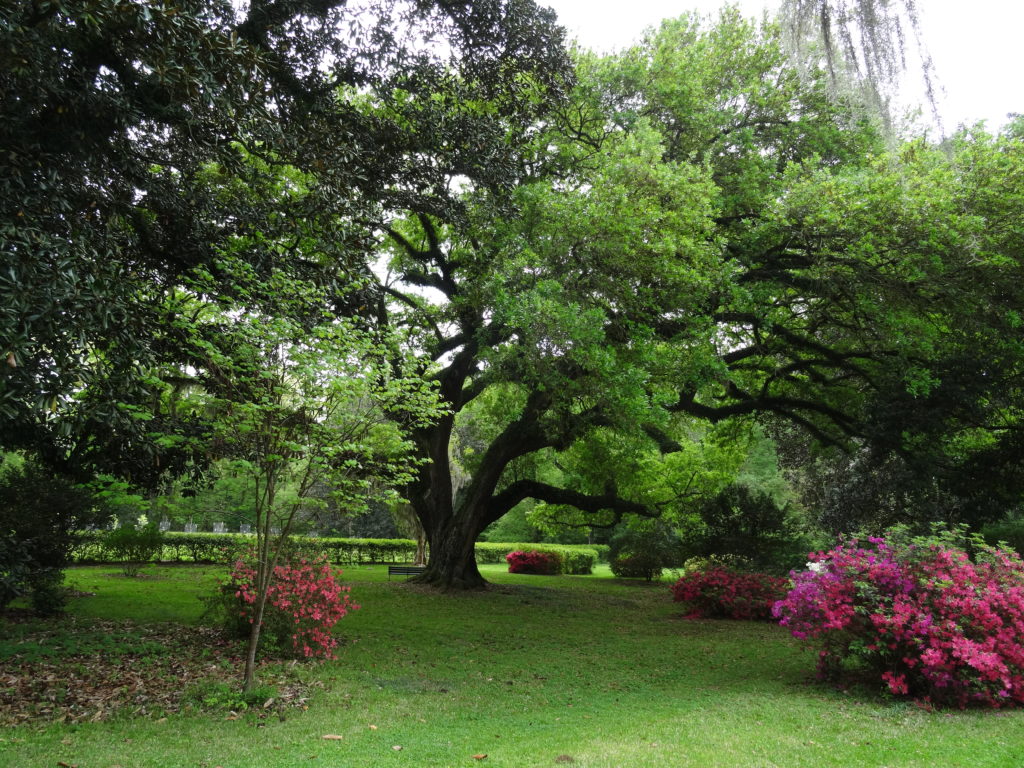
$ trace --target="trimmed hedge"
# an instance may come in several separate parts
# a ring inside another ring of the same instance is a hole
[[[411,562],[415,558],[416,542],[412,540],[394,539],[362,539],[290,537],[297,553],[308,558],[324,555],[333,564],[355,564]],[[156,559],[167,562],[229,563],[255,542],[255,535],[234,533],[195,533],[167,532],[163,549]],[[104,531],[93,531],[84,533],[81,541],[71,555],[75,563],[105,563],[115,561],[114,555],[103,546]]]
[[[416,542],[408,539],[310,538],[292,537],[297,553],[308,558],[324,556],[332,563],[339,565],[412,562],[416,552]],[[256,540],[254,535],[234,533],[197,533],[165,532],[164,547],[155,559],[167,562],[230,563]],[[507,553],[518,550],[555,553],[562,557],[566,574],[591,574],[602,548],[607,553],[607,546],[480,542],[475,545],[476,561],[481,564],[504,564]],[[84,532],[72,553],[72,561],[78,564],[115,562],[115,557],[103,547],[104,531]]]

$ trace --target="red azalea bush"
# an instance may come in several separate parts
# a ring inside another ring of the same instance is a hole
[[[334,650],[338,642],[331,631],[335,624],[350,611],[360,608],[350,599],[350,588],[337,583],[341,571],[332,569],[324,556],[310,560],[300,557],[276,566],[268,592],[261,632],[261,639],[283,650],[290,649],[296,656],[334,658]],[[257,597],[256,590],[256,570],[250,562],[238,559],[223,588],[227,595],[235,598],[240,623],[247,628],[255,619]]]
[[[988,547],[978,536],[969,536],[962,530],[912,538],[901,530],[889,531],[886,536],[845,542],[828,552],[812,554],[811,570],[792,574],[793,584],[788,596],[774,606],[774,613],[794,636],[819,649],[819,676],[833,679],[852,666],[861,666],[896,695],[910,695],[927,704],[964,706],[975,704],[995,707],[1024,704],[1024,563],[1017,554]]]
[[[532,550],[528,551],[517,550],[506,554],[506,560],[509,565],[509,573],[516,573],[550,575],[556,575],[563,572],[563,561],[559,553]]]
[[[682,577],[671,587],[674,601],[685,603],[691,609],[687,616],[693,618],[725,618],[755,620],[769,620],[772,616],[772,605],[785,594],[788,583],[786,579],[759,573],[744,573],[717,566],[703,570],[694,571]]]

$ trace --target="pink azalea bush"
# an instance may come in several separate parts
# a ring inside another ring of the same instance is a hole
[[[337,583],[341,572],[333,569],[323,556],[310,560],[298,558],[276,566],[268,592],[261,631],[264,640],[283,649],[290,648],[295,655],[307,658],[335,658],[334,650],[339,643],[332,633],[333,626],[350,611],[360,607],[351,601],[349,587]],[[223,590],[235,598],[239,619],[250,626],[255,620],[257,597],[255,567],[247,560],[237,559]]]
[[[819,676],[833,679],[852,666],[864,668],[893,694],[911,696],[926,704],[997,707],[1024,704],[1024,563],[1016,553],[989,548],[977,537],[967,537],[963,531],[913,538],[896,529],[883,537],[846,541],[828,552],[812,553],[809,571],[792,573],[792,589],[774,606],[773,613],[796,637],[819,650]],[[977,552],[972,561],[967,549]]]
[[[785,594],[788,583],[786,579],[759,573],[744,573],[716,566],[704,570],[694,571],[681,577],[671,588],[674,601],[684,603],[690,610],[686,615],[691,618],[726,618],[750,620],[770,620],[772,616],[772,605]]]
[[[510,573],[553,575],[563,573],[563,562],[561,556],[556,552],[548,552],[532,550],[528,551],[517,550],[507,554],[506,558]]]

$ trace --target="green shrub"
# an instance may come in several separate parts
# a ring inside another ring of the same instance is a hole
[[[109,514],[96,504],[91,493],[36,463],[27,460],[18,467],[7,463],[0,468],[0,609],[16,596],[27,595],[36,611],[43,614],[57,614],[63,607],[65,594],[61,587],[63,570],[69,562],[81,529],[104,522]]]
[[[29,589],[29,583],[34,563],[31,556],[28,543],[23,541],[18,541],[12,536],[1,536],[0,541],[0,610],[4,609],[13,600],[26,594]]]
[[[661,521],[649,521],[640,526],[622,528],[612,537],[609,547],[609,564],[614,576],[626,578],[643,578],[650,581],[661,576],[663,569],[680,567],[682,560],[681,542],[676,532]]]
[[[34,612],[42,616],[50,616],[60,613],[64,608],[66,601],[66,591],[63,586],[64,574],[62,569],[52,568],[36,570],[30,580],[31,587],[30,598],[30,603]]]
[[[784,574],[803,565],[811,544],[797,528],[789,515],[786,505],[780,505],[769,495],[740,484],[735,484],[724,489],[720,494],[703,505],[698,512],[701,520],[699,533],[687,543],[688,557],[736,556],[747,562],[752,570],[777,574]]]
[[[411,539],[334,538],[300,538],[298,550],[307,557],[322,555],[335,564],[363,564],[412,562],[416,554],[416,542]]]
[[[310,538],[298,536],[290,538],[292,551],[311,559],[322,555],[335,564],[408,563],[415,556],[416,542],[408,539],[374,539]],[[182,562],[232,563],[252,545],[255,537],[251,534],[198,532],[194,533],[166,532],[160,559]],[[74,562],[86,563],[115,562],[115,556],[105,547],[103,534],[86,533],[74,551]]]
[[[231,563],[255,538],[250,535],[218,533],[199,533],[165,532],[164,537],[164,546],[163,559],[202,563]]]
[[[614,576],[622,578],[642,578],[648,581],[661,577],[663,571],[662,558],[656,554],[648,553],[625,554],[611,558],[609,565]]]
[[[307,538],[299,536],[291,539],[294,552],[310,559],[321,556],[338,565],[412,562],[416,553],[416,542],[410,539]],[[158,559],[189,562],[231,563],[252,544],[254,537],[250,534],[234,534],[166,532],[163,536],[163,545]],[[571,545],[477,542],[476,547],[476,561],[482,564],[504,564],[506,555],[511,551],[524,549],[558,553],[563,561],[566,574],[591,574],[600,557],[607,559],[608,545]],[[105,534],[97,532],[83,533],[73,552],[74,561],[80,563],[120,562],[119,558],[105,545]]]
[[[237,687],[223,682],[203,681],[189,686],[184,693],[184,702],[199,709],[226,710],[237,712],[253,708],[260,708],[278,697],[278,689],[272,686],[263,685],[257,686],[248,692],[240,691]]]
[[[1024,553],[1024,518],[1014,515],[995,523],[988,524],[981,529],[981,533],[987,543],[991,546],[998,546],[1000,542],[1005,542],[1008,547],[1017,553]]]
[[[687,573],[718,568],[740,572],[752,572],[752,564],[749,559],[738,555],[724,554],[726,555],[717,555],[699,556],[687,559],[684,563],[682,569]]]
[[[132,577],[136,576],[144,565],[152,560],[162,551],[164,537],[155,522],[144,526],[123,525],[107,533],[103,540],[103,547],[113,561],[121,563],[124,575]]]

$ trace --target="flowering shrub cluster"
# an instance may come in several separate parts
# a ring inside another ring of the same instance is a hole
[[[812,554],[809,570],[793,574],[792,591],[774,607],[774,613],[793,635],[819,649],[819,675],[834,678],[852,664],[860,664],[894,694],[914,696],[926,704],[965,706],[975,704],[996,707],[1024,703],[1024,563],[1017,554],[993,549],[961,533],[913,538],[898,530],[883,537],[847,541],[828,552]],[[964,547],[977,551],[973,562]]]
[[[759,573],[744,573],[720,567],[713,567],[708,569],[689,573],[681,578],[671,587],[674,601],[685,603],[690,609],[687,617],[727,618],[753,620],[769,620],[772,615],[772,605],[785,594],[788,583],[786,579]]]
[[[360,608],[350,599],[349,588],[338,583],[335,577],[339,576],[322,556],[311,561],[300,558],[276,566],[268,593],[261,630],[261,638],[283,650],[289,648],[298,656],[332,658],[337,642],[331,631],[335,624],[350,611]],[[255,619],[257,599],[255,567],[248,561],[239,559],[235,563],[223,590],[235,598],[239,618],[250,626]]]
[[[558,552],[528,551],[517,550],[506,554],[506,560],[509,565],[509,573],[555,575],[563,572],[563,561]]]

